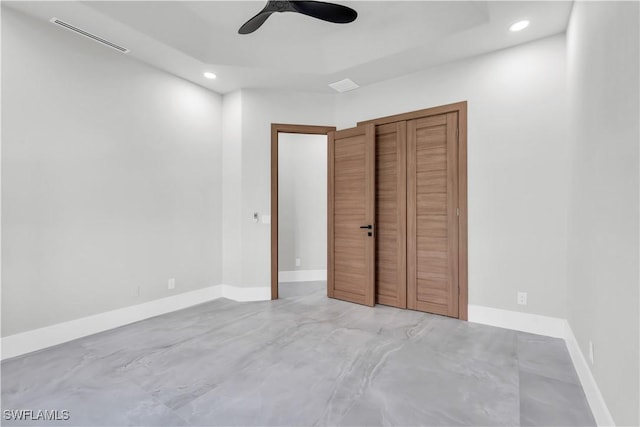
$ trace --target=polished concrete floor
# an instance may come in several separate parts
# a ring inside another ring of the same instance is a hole
[[[2,362],[2,409],[70,410],[70,421],[52,421],[50,425],[351,425],[362,426],[405,425],[596,425],[563,341],[416,312],[380,306],[371,308],[325,298],[323,282],[280,285],[282,299],[274,302],[240,303],[223,299],[137,323]],[[20,424],[4,420],[3,425]]]

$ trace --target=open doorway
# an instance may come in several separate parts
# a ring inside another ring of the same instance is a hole
[[[328,147],[327,134],[336,129],[332,127],[272,124],[271,176],[271,214],[272,218],[271,237],[271,293],[272,299],[289,296],[294,296],[326,290],[327,250],[327,155]]]

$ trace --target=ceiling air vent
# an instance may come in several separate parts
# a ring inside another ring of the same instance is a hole
[[[57,25],[91,39],[102,44],[119,51],[123,53],[128,53],[131,51],[128,49],[89,32],[81,29],[64,21],[58,19],[54,17],[50,19],[50,22]]]
[[[358,85],[350,79],[348,78],[329,84],[329,86],[335,90],[340,93],[343,93],[348,91],[353,90],[359,87],[359,85]]]

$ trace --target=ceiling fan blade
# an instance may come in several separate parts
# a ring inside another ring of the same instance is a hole
[[[341,5],[309,0],[293,0],[289,2],[294,9],[298,12],[315,18],[334,23],[349,23],[354,21],[357,17],[357,12],[351,8]]]
[[[267,11],[263,9],[263,10],[243,24],[238,31],[239,34],[248,34],[253,32],[257,30],[266,20],[273,12],[271,11]]]

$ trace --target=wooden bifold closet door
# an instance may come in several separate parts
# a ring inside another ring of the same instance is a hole
[[[407,302],[408,308],[449,316],[458,317],[458,160],[457,146],[458,112],[449,113],[407,121],[407,178],[407,258]]]
[[[375,304],[375,238],[374,234],[375,206],[375,129],[373,124],[329,133],[328,144],[328,266],[327,289],[329,297],[371,306]]]
[[[376,229],[376,303],[403,308],[407,308],[406,289],[406,121],[376,126]]]
[[[371,306],[375,303],[467,319],[466,114],[466,102],[453,104],[361,122],[358,127],[329,134],[329,231],[328,296]]]

